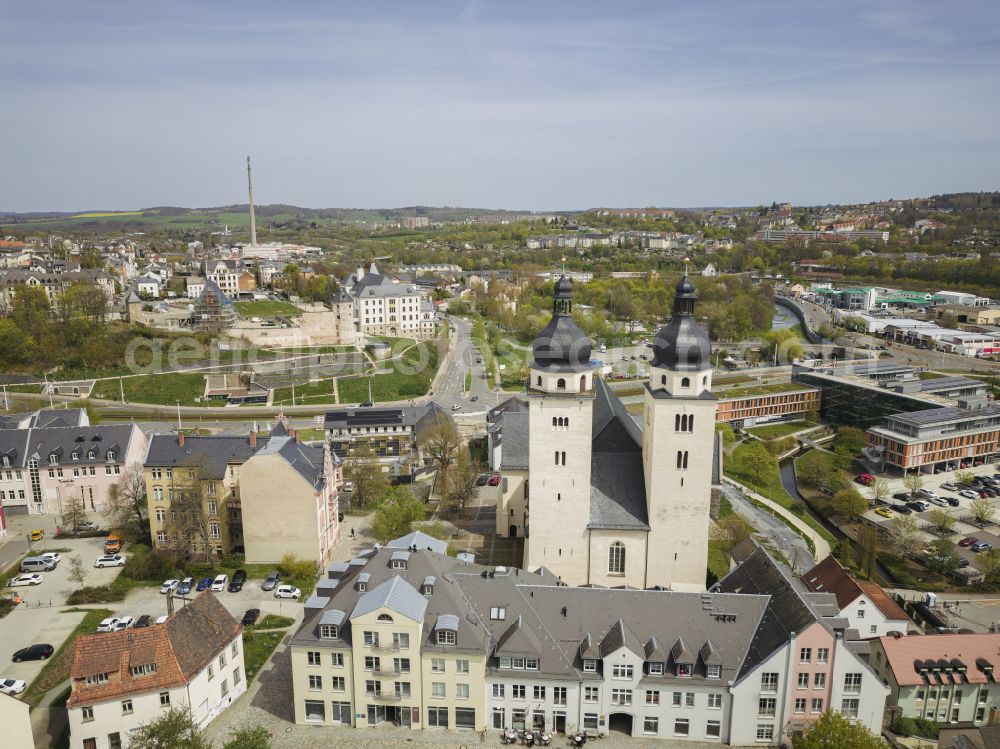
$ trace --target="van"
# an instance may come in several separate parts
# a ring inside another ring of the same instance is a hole
[[[56,563],[41,557],[27,557],[21,561],[20,568],[20,572],[35,572],[50,571],[56,568]]]
[[[120,534],[116,531],[110,534],[106,540],[104,546],[104,554],[116,554],[122,550],[123,544],[123,540]]]

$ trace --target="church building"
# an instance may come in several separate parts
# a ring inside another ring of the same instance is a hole
[[[543,567],[569,585],[649,588],[658,586],[687,592],[705,589],[715,438],[715,400],[711,392],[710,342],[704,329],[695,321],[695,288],[686,275],[677,286],[672,318],[655,336],[641,420],[628,413],[621,401],[596,372],[601,363],[591,361],[591,342],[572,318],[572,283],[564,275],[556,284],[552,319],[534,341],[527,386],[528,408],[503,414],[497,534],[525,537],[523,567],[532,571]]]

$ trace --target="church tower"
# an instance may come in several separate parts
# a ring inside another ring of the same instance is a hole
[[[530,484],[525,486],[526,509],[524,567],[534,570],[542,565],[571,585],[584,584],[588,566],[588,540],[587,527],[590,517],[592,427],[595,385],[595,368],[591,363],[591,342],[572,318],[572,282],[564,275],[556,282],[552,319],[533,343],[533,360],[529,366],[528,401],[529,436],[528,473]]]
[[[707,334],[694,318],[696,291],[687,275],[677,284],[672,316],[668,324],[658,331],[653,344],[654,354],[644,396],[643,459],[649,527],[646,587],[663,585],[675,590],[698,591],[705,589],[708,548],[709,524],[716,401],[712,394],[711,345]]]

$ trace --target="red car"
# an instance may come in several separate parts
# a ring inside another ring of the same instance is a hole
[[[859,474],[855,477],[855,481],[865,486],[868,486],[874,483],[875,477],[869,474]]]
[[[489,486],[499,486],[500,482],[500,478],[499,474],[494,474],[489,477],[488,482],[487,482]]]
[[[966,537],[959,541],[957,545],[961,547],[969,547],[976,543],[977,543],[978,539],[974,537]]]

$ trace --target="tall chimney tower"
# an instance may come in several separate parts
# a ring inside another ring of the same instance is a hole
[[[254,246],[257,244],[255,220],[253,192],[252,179],[251,160],[249,156],[247,156],[248,183],[249,195],[250,225],[251,237],[251,245]]]

